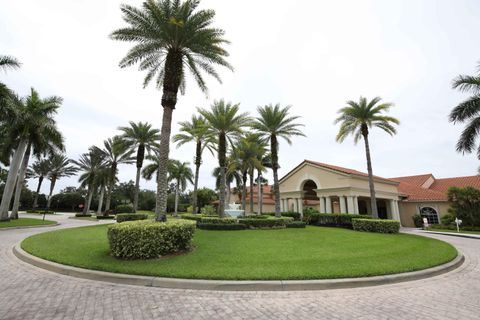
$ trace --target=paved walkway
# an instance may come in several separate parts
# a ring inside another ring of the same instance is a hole
[[[12,247],[27,236],[48,230],[96,223],[69,219],[65,216],[58,216],[61,226],[45,228],[8,230],[0,231],[0,319],[198,319],[348,319],[480,319],[480,240],[438,235],[427,235],[453,243],[467,257],[464,265],[452,272],[428,279],[397,284],[366,288],[292,292],[221,292],[163,289],[109,284],[60,275],[36,268],[20,261],[12,253]]]

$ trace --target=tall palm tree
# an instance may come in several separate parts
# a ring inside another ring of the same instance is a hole
[[[159,165],[160,161],[159,153],[160,152],[156,151],[151,154],[146,156],[146,159],[151,161],[153,162],[149,164],[144,167],[142,171],[142,176],[145,180],[150,181],[155,174],[156,179],[157,178],[158,178]],[[169,159],[169,163],[170,165],[170,161]]]
[[[268,180],[263,177],[262,173],[268,168],[268,169],[272,169],[271,156],[270,152],[260,157],[259,161],[260,161],[262,168],[258,169],[257,170],[258,174],[257,175],[257,191],[258,197],[257,195],[258,201],[257,199],[258,208],[257,215],[261,215],[263,211],[263,186],[264,184],[268,184]]]
[[[459,152],[463,152],[471,153],[475,148],[476,139],[480,130],[480,61],[478,67],[478,74],[474,76],[461,75],[454,79],[452,86],[454,89],[458,89],[463,92],[469,92],[473,95],[462,102],[452,110],[449,117],[449,121],[455,123],[463,123],[468,122],[460,137],[455,148]],[[480,158],[480,145],[477,150],[477,157]]]
[[[9,69],[16,69],[20,68],[21,64],[15,57],[4,55],[0,55],[0,69],[4,71],[5,71]]]
[[[54,146],[58,149],[63,150],[63,139],[57,128],[56,123],[53,117],[56,113],[62,102],[62,98],[54,96],[41,99],[38,93],[32,88],[31,93],[27,98],[23,99],[16,98],[15,108],[13,108],[15,115],[11,117],[3,138],[11,142],[16,147],[12,158],[0,208],[0,220],[8,220],[8,207],[13,194],[13,189],[19,175],[19,170],[23,161],[24,165],[21,167],[26,169],[24,159],[27,147],[33,143],[39,143],[39,145],[44,147],[47,145]],[[22,183],[24,177],[20,177]]]
[[[69,177],[74,175],[78,172],[78,168],[71,164],[75,163],[75,161],[68,159],[65,154],[55,153],[48,157],[48,161],[49,171],[47,176],[50,181],[50,185],[48,197],[47,202],[47,209],[49,209],[51,205],[52,194],[55,187],[56,182],[60,179],[64,177]]]
[[[138,208],[138,199],[141,170],[143,166],[143,162],[145,157],[145,153],[150,154],[152,150],[159,148],[158,140],[160,139],[159,130],[152,128],[152,124],[139,122],[137,123],[130,121],[130,127],[119,127],[118,129],[123,132],[121,137],[130,147],[133,152],[136,148],[136,168],[137,166],[135,185],[135,193],[133,207],[134,213]]]
[[[83,172],[79,177],[79,181],[81,184],[80,188],[87,188],[87,196],[85,200],[85,204],[83,210],[83,214],[87,214],[89,212],[93,194],[98,182],[98,177],[105,168],[104,155],[102,152],[99,152],[98,148],[91,147],[88,153],[85,153],[80,156],[79,160],[73,160],[72,162],[78,166],[79,170]]]
[[[104,165],[99,171],[95,178],[95,184],[100,190],[100,191],[97,210],[96,214],[97,216],[101,214],[102,212],[103,203],[105,192],[105,190],[109,184],[109,183],[111,179],[111,175],[110,166],[109,167],[105,161]]]
[[[283,138],[288,144],[291,144],[291,138],[295,136],[305,136],[299,128],[304,125],[296,123],[294,122],[301,117],[297,116],[289,116],[290,105],[282,108],[279,104],[274,105],[270,104],[265,106],[261,106],[257,108],[259,114],[252,126],[255,129],[268,141],[270,142],[270,149],[271,155],[273,176],[274,180],[275,214],[277,217],[281,217],[280,206],[280,195],[278,173],[278,169],[280,168],[278,159],[279,143],[279,138]]]
[[[179,89],[184,93],[186,69],[190,71],[201,90],[207,92],[207,87],[202,72],[212,76],[220,82],[220,77],[213,66],[218,65],[233,69],[225,59],[229,53],[222,47],[229,42],[223,38],[224,34],[223,30],[211,27],[215,14],[214,10],[198,10],[199,0],[148,0],[139,8],[128,5],[122,5],[123,19],[129,26],[114,31],[110,36],[116,40],[134,42],[134,46],[120,63],[121,68],[138,63],[140,70],[148,70],[144,83],[144,87],[155,77],[157,89],[163,87],[162,104],[164,109],[162,122],[160,152],[161,162],[157,187],[157,199],[156,214],[159,221],[163,219],[162,215],[166,212],[168,183],[167,173],[172,114],[177,102],[177,94]]]
[[[231,185],[234,181],[238,189],[240,189],[242,178],[241,173],[237,170],[236,166],[231,165],[232,160],[229,156],[226,161],[226,167],[225,182],[226,194],[225,199],[225,203],[229,204],[231,197]],[[221,167],[215,167],[213,171],[212,170],[212,175],[216,178],[216,182],[215,186],[218,191],[220,189],[221,171]]]
[[[210,110],[198,108],[199,113],[206,119],[208,125],[212,131],[217,137],[217,149],[220,171],[219,206],[219,216],[224,218],[225,202],[226,170],[227,147],[228,143],[227,139],[231,142],[232,135],[238,135],[243,133],[243,128],[250,124],[251,120],[247,113],[239,113],[239,104],[232,104],[223,100],[219,100],[214,102]]]
[[[193,213],[195,214],[198,212],[197,203],[197,194],[199,175],[199,171],[202,161],[202,154],[205,148],[207,148],[212,152],[213,137],[208,127],[204,118],[193,115],[190,122],[186,121],[180,123],[180,133],[173,136],[173,141],[177,143],[177,147],[190,142],[194,142],[196,146],[195,157],[194,156],[195,169],[194,186],[192,200]]]
[[[189,183],[193,183],[193,174],[189,162],[181,162],[177,160],[171,160],[169,164],[169,169],[168,167],[169,175],[169,181],[174,181],[175,185],[175,204],[174,215],[177,216],[178,212],[178,208],[179,192],[184,191]]]
[[[33,163],[30,167],[31,177],[34,178],[38,178],[38,182],[36,191],[33,204],[33,209],[35,210],[37,208],[38,204],[38,198],[41,187],[42,184],[45,177],[47,177],[50,171],[50,162],[46,159],[41,159]]]
[[[348,135],[353,135],[355,144],[363,137],[365,145],[371,202],[372,216],[378,219],[378,213],[374,186],[372,165],[371,161],[369,141],[368,137],[369,131],[373,126],[381,129],[391,135],[397,134],[394,125],[399,125],[399,120],[393,117],[382,114],[389,111],[393,104],[391,103],[380,103],[381,97],[376,97],[369,102],[366,98],[360,97],[359,102],[351,101],[347,101],[347,106],[337,111],[341,115],[335,120],[335,124],[340,123],[340,128],[336,138],[337,142],[343,142]]]
[[[99,151],[103,152],[105,160],[105,164],[109,169],[109,175],[106,187],[106,194],[105,211],[108,211],[110,208],[112,191],[116,181],[117,181],[118,166],[121,164],[131,164],[135,163],[135,159],[133,156],[134,151],[129,146],[120,136],[114,136],[113,138],[109,138],[104,141],[104,148]]]

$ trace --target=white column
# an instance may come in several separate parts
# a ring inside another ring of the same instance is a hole
[[[284,208],[283,200],[281,197],[280,202],[280,211],[283,212],[283,206]]]
[[[303,199],[301,198],[299,199],[298,200],[298,205],[299,203],[298,212],[299,212],[302,219],[303,219]]]
[[[346,209],[345,196],[339,196],[340,212],[341,213],[345,213],[347,212]]]
[[[398,200],[395,200],[393,201],[394,205],[394,211],[395,215],[393,219],[398,221],[402,221],[400,219],[400,215],[398,203]]]
[[[348,196],[347,199],[347,213],[352,214],[354,214],[355,213],[354,208],[354,197],[352,196]]]
[[[296,198],[294,200],[294,212],[299,212],[299,200],[300,199]]]
[[[325,213],[332,213],[332,205],[331,198],[332,197],[328,196],[324,199],[326,200],[326,204]]]
[[[358,196],[354,196],[354,214],[359,214],[358,200]]]
[[[319,196],[320,204],[320,213],[323,213],[327,212],[325,210],[325,197],[321,196],[320,198]]]

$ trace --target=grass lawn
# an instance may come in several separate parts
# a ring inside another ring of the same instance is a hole
[[[440,232],[455,233],[472,234],[480,235],[480,231],[470,231],[460,230],[460,232],[458,232],[455,230],[448,229],[432,228],[428,228],[427,231],[436,231]]]
[[[45,259],[73,266],[113,272],[166,277],[205,279],[271,280],[276,279],[316,279],[370,276],[412,271],[427,268],[447,262],[455,258],[457,253],[454,247],[442,241],[413,235],[401,234],[391,235],[359,232],[337,228],[308,227],[304,229],[218,231],[196,230],[193,242],[195,249],[187,254],[144,261],[138,260],[128,261],[120,260],[110,256],[105,225],[78,228],[61,230],[34,235],[24,240],[21,245],[27,252]]]
[[[54,224],[58,223],[56,221],[44,220],[33,218],[19,218],[19,219],[7,221],[8,222],[0,222],[0,230],[1,228],[20,227],[27,226],[48,225]]]

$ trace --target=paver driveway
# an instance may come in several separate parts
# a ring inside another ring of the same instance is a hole
[[[434,235],[429,236],[447,241],[456,246],[466,256],[466,261],[460,268],[446,274],[423,280],[366,288],[316,291],[276,292],[221,292],[167,289],[117,285],[80,279],[56,274],[31,266],[20,261],[12,254],[12,247],[27,236],[48,230],[96,223],[69,219],[64,216],[57,216],[62,226],[33,229],[0,230],[0,319],[230,319],[444,319],[480,319],[480,240]]]

